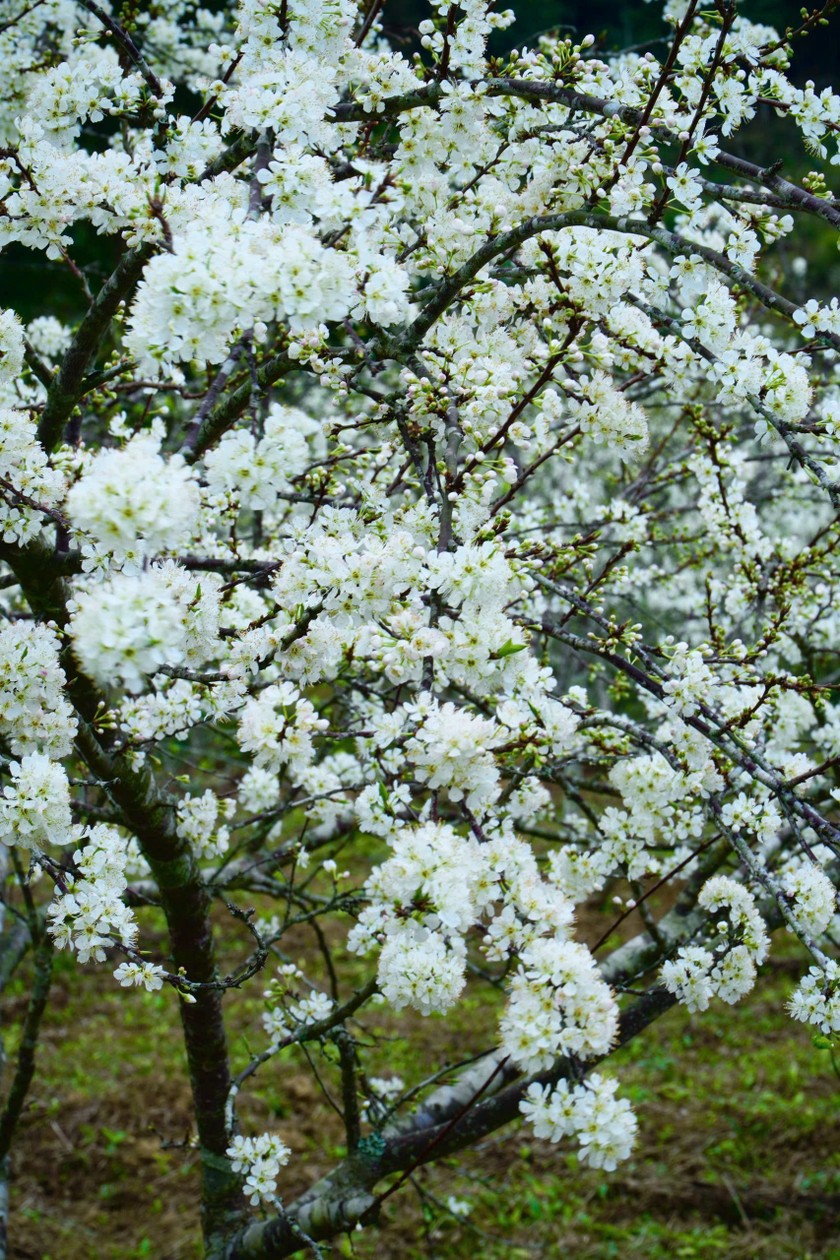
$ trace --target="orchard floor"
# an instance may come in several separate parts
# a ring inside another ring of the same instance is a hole
[[[497,1135],[460,1163],[424,1169],[383,1205],[380,1227],[337,1241],[326,1254],[369,1260],[519,1260],[537,1256],[575,1260],[712,1258],[840,1260],[840,1085],[827,1051],[815,1048],[808,1031],[785,1016],[782,1006],[803,966],[787,945],[767,968],[749,1006],[716,1009],[697,1016],[675,1009],[612,1060],[641,1122],[635,1156],[612,1175],[580,1169],[574,1155],[534,1140],[518,1125]],[[79,968],[59,954],[52,1008],[47,1016],[30,1101],[13,1154],[9,1260],[194,1260],[201,1255],[196,1207],[197,1163],[189,1144],[189,1108],[175,1005],[170,995],[119,991],[105,969]],[[290,1199],[335,1161],[342,1151],[340,1126],[302,1060],[287,1058],[267,1064],[240,1098],[239,1114],[245,1133],[275,1127],[296,1153],[280,1191]],[[449,1047],[452,1061],[486,1045],[494,1011],[468,999],[454,1018],[400,1020],[381,1010],[366,1028],[378,1037],[367,1070],[417,1080]],[[241,1002],[230,1042],[237,1069],[263,1047],[258,986],[255,997]],[[12,1056],[29,974],[24,966],[4,1004],[8,1051]],[[450,1194],[470,1202],[469,1218],[458,1221],[444,1206]],[[412,1048],[395,1034],[409,1025]]]

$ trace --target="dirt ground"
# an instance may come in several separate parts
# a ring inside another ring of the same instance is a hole
[[[369,1260],[488,1260],[536,1256],[604,1260],[610,1257],[674,1260],[683,1257],[760,1257],[774,1260],[840,1260],[840,1085],[827,1053],[815,1048],[806,1029],[789,1021],[782,1008],[802,964],[784,956],[768,969],[751,1004],[694,1017],[675,1009],[614,1059],[614,1068],[640,1119],[640,1136],[633,1157],[613,1175],[580,1168],[574,1152],[536,1141],[519,1125],[495,1135],[459,1162],[420,1170],[383,1207],[379,1226],[325,1248],[325,1254]],[[13,1155],[9,1257],[15,1260],[191,1260],[201,1255],[196,1201],[198,1181],[177,1012],[170,995],[121,992],[94,968],[78,969],[59,955],[53,1004],[45,1020],[36,1076]],[[294,1152],[279,1190],[288,1201],[333,1165],[342,1152],[342,1126],[303,1059],[288,1054],[264,1067],[238,1102],[244,1132],[277,1129]],[[370,1074],[396,1072],[408,1081],[423,1077],[430,1063],[480,1050],[491,1040],[495,1013],[480,1000],[468,999],[453,1020],[396,1017],[380,1011],[366,1021],[367,1066]],[[232,1021],[231,1046],[235,1069],[262,1047],[258,995],[239,1006]],[[24,966],[3,1011],[10,1053],[24,1008],[27,972]],[[469,1216],[458,1220],[445,1206],[450,1194],[469,1203]],[[336,1084],[332,1064],[319,1065],[327,1090]]]

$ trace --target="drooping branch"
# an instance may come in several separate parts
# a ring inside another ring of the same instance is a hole
[[[278,1260],[304,1249],[297,1228],[316,1240],[327,1239],[364,1221],[375,1212],[378,1200],[373,1188],[382,1180],[457,1153],[518,1118],[525,1093],[532,1083],[554,1084],[575,1070],[567,1058],[560,1058],[550,1070],[522,1078],[501,1053],[495,1050],[471,1065],[454,1082],[440,1087],[409,1116],[399,1119],[381,1134],[363,1140],[353,1154],[291,1205],[288,1214],[248,1226],[233,1236],[224,1252],[224,1260]],[[720,864],[723,853],[719,849],[703,857],[674,908],[659,921],[655,940],[646,931],[617,949],[602,965],[603,978],[615,986],[645,974],[680,944],[689,940],[706,923],[706,911],[696,909],[696,890]],[[676,1003],[674,995],[656,985],[621,1014],[617,1048],[628,1043]]]

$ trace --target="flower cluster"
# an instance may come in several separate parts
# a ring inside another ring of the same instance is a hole
[[[800,982],[788,1004],[788,1008],[794,1019],[815,1025],[825,1036],[840,1032],[840,965],[834,960],[828,960],[824,966],[813,966]]]
[[[66,890],[56,895],[48,910],[49,932],[58,948],[68,948],[77,954],[81,962],[105,960],[107,948],[114,944],[133,947],[137,934],[137,926],[132,913],[123,900],[127,882],[128,847],[124,836],[114,828],[105,824],[97,824],[79,837],[82,845],[73,855],[75,872],[66,877]],[[115,973],[121,984],[141,984],[152,990],[160,987],[161,968],[151,965],[123,965]]]
[[[11,762],[8,767],[13,782],[3,788],[3,794],[0,800],[0,839],[8,846],[16,845],[35,851],[45,844],[63,844],[69,840],[72,826],[69,784],[63,767],[40,751],[24,754],[19,762]]]
[[[532,1126],[537,1137],[555,1142],[571,1136],[578,1142],[581,1161],[591,1167],[614,1171],[618,1164],[629,1157],[636,1137],[637,1121],[628,1101],[615,1097],[618,1082],[594,1072],[579,1084],[571,1085],[564,1079],[553,1086],[530,1084],[519,1109]]]
[[[539,938],[522,951],[520,968],[513,979],[509,1001],[501,1021],[502,1041],[506,1051],[516,1063],[529,1073],[546,1068],[560,1055],[572,1055],[583,1060],[604,1055],[611,1049],[618,1030],[618,1008],[613,994],[600,975],[591,953],[583,945],[567,940]]]
[[[328,995],[307,985],[300,969],[294,964],[288,963],[278,968],[276,977],[263,995],[268,1006],[262,1017],[263,1027],[269,1037],[271,1046],[275,1047],[309,1025],[319,1023],[329,1017],[334,1008],[334,1002]]]
[[[715,925],[716,941],[711,949],[700,945],[680,946],[676,959],[666,962],[662,968],[662,979],[664,986],[692,1011],[707,1009],[712,997],[716,996],[732,1005],[754,986],[757,966],[764,962],[769,944],[766,928],[754,898],[744,886],[725,876],[716,876],[705,883],[697,902],[713,915],[717,913],[722,915]]]
[[[327,727],[327,720],[319,717],[311,701],[304,699],[293,683],[285,682],[267,688],[260,696],[249,699],[244,707],[239,725],[238,739],[242,750],[253,754],[255,765],[276,771],[286,765],[303,768],[311,761],[313,754],[313,735]]]
[[[498,792],[498,774],[490,751],[498,733],[492,722],[473,715],[451,703],[439,706],[422,693],[417,704],[407,711],[421,719],[421,723],[406,747],[406,755],[430,788],[446,787],[450,798],[456,801],[464,799],[470,809],[483,813],[491,806]]]
[[[175,667],[205,660],[214,650],[218,623],[218,609],[212,577],[203,576],[201,580],[172,564],[156,565],[138,573],[119,572],[101,582],[93,582],[79,592],[71,607],[71,629],[74,651],[85,672],[102,685],[119,684],[131,695],[143,690],[149,677],[165,667]]]
[[[790,901],[796,919],[803,930],[812,936],[818,937],[826,930],[834,917],[837,907],[837,893],[831,879],[818,865],[809,861],[801,861],[792,865],[783,875],[781,882],[782,892]]]
[[[69,491],[66,502],[69,519],[85,540],[83,547],[93,558],[109,557],[128,571],[141,566],[144,559],[181,546],[188,540],[196,525],[199,506],[199,493],[192,474],[178,455],[164,460],[159,451],[160,433],[136,435],[121,449],[100,451],[89,460],[80,479]]]
[[[27,543],[38,536],[45,516],[58,507],[64,486],[64,479],[58,471],[49,466],[46,454],[36,438],[36,426],[23,412],[0,404],[0,531],[5,542]]]
[[[131,962],[124,962],[115,969],[114,976],[122,987],[141,987],[150,992],[155,992],[161,989],[166,974],[163,968],[156,964],[148,962],[139,963]]]
[[[65,676],[59,661],[59,641],[55,630],[43,624],[29,625],[22,622],[8,622],[0,627],[0,728],[15,756],[39,750],[57,760],[70,752],[76,729],[76,720],[64,691]]]
[[[465,986],[466,955],[459,937],[452,943],[441,934],[419,924],[411,923],[403,928],[387,932],[379,954],[378,981],[381,992],[395,1009],[399,1010],[408,1005],[423,1015],[447,1011],[455,1002]]]
[[[287,1164],[292,1152],[277,1135],[265,1133],[256,1138],[246,1138],[240,1135],[235,1136],[228,1147],[226,1153],[231,1162],[232,1172],[244,1174],[244,1192],[252,1205],[275,1201],[279,1169]]]
[[[244,508],[261,509],[274,507],[279,494],[290,486],[293,478],[305,471],[310,455],[309,440],[321,431],[318,423],[299,409],[273,404],[269,409],[263,427],[263,435],[259,439],[246,430],[238,429],[224,436],[215,449],[205,457],[208,485],[212,493],[228,496]]]
[[[201,796],[195,797],[188,795],[178,803],[177,835],[189,840],[196,854],[203,859],[218,857],[225,853],[229,846],[229,829],[224,825],[218,825],[219,816],[230,817],[234,807],[232,802],[220,802],[215,793],[208,789]]]

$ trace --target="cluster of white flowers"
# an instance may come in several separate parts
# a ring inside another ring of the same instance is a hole
[[[461,837],[448,825],[428,822],[414,827],[403,827],[391,837],[392,855],[373,872],[367,886],[368,893],[389,908],[394,917],[394,925],[414,912],[427,927],[463,934],[477,921],[495,893],[496,880],[481,845],[472,837]]]
[[[589,1166],[612,1171],[631,1154],[636,1136],[637,1121],[628,1101],[615,1097],[618,1082],[594,1072],[579,1084],[571,1085],[565,1079],[552,1086],[531,1083],[520,1105],[520,1111],[532,1126],[537,1137],[555,1142],[571,1136],[578,1141],[580,1160]]]
[[[127,885],[126,870],[129,858],[127,839],[115,828],[99,823],[78,837],[83,846],[74,852],[73,860],[76,873],[66,876],[66,891],[57,893],[48,910],[49,931],[57,947],[72,949],[82,962],[105,960],[107,948],[114,944],[133,947],[137,934],[137,926],[132,913],[122,899]],[[139,983],[150,989],[160,988],[161,969],[142,964],[139,971],[121,969],[117,977],[121,983]]]
[[[721,817],[724,824],[734,832],[746,831],[755,834],[767,844],[778,834],[782,820],[778,807],[773,800],[749,797],[746,793],[739,792],[735,798],[726,802],[721,811]]]
[[[338,320],[349,314],[357,295],[352,264],[342,253],[325,249],[313,235],[298,226],[276,228],[266,222],[230,221],[224,234],[216,223],[211,232],[204,222],[184,228],[173,252],[159,255],[150,262],[134,304],[127,342],[130,351],[152,372],[195,360],[219,364],[226,358],[232,340],[248,331],[256,321],[267,322],[279,316],[288,318],[292,327],[301,330],[317,326],[323,319]]]
[[[165,666],[179,665],[185,658],[185,636],[180,607],[164,583],[155,580],[153,575],[119,575],[77,596],[71,622],[75,652],[84,670],[94,679],[105,686],[118,681],[130,692],[140,691],[146,683],[146,676]]]
[[[15,756],[37,750],[44,751],[53,759],[64,757],[70,752],[76,729],[76,721],[70,704],[63,692],[65,676],[59,662],[59,642],[57,634],[51,627],[41,624],[30,625],[23,622],[10,622],[0,626],[0,728]]]
[[[820,331],[830,332],[840,335],[840,302],[837,297],[833,297],[828,305],[822,305],[815,299],[810,299],[803,308],[795,312],[793,316],[794,321],[801,327],[802,335],[810,338]]]
[[[439,20],[424,20],[419,27],[423,45],[439,58],[446,51],[449,64],[469,76],[481,70],[487,37],[494,28],[504,29],[515,19],[512,11],[508,10],[498,13],[489,12],[488,7],[479,0],[464,0],[461,6],[465,16],[454,31],[446,30],[446,17],[449,6],[443,0],[439,0],[433,6]]]
[[[314,991],[307,995],[289,1000],[283,1008],[276,1007],[268,1009],[263,1015],[262,1020],[264,1029],[269,1036],[271,1046],[276,1046],[295,1032],[310,1024],[320,1023],[331,1015],[334,1005],[332,999],[322,992]]]
[[[764,533],[755,505],[751,502],[743,478],[729,471],[729,459],[716,464],[701,454],[691,458],[690,466],[701,487],[701,497],[698,505],[704,525],[727,550],[742,551],[746,554],[763,556],[769,553],[771,545]]]
[[[189,794],[180,801],[177,808],[177,832],[181,837],[189,840],[199,858],[208,859],[220,856],[227,851],[229,844],[229,828],[218,824],[219,815],[230,818],[235,809],[235,801],[223,802],[209,789],[196,798]]]
[[[824,966],[813,966],[800,982],[787,1005],[792,1017],[804,1023],[814,1024],[825,1036],[840,1032],[840,965],[834,960],[828,960]]]
[[[754,898],[743,885],[725,876],[716,876],[705,883],[697,902],[713,915],[724,912],[714,926],[717,942],[710,948],[698,945],[680,946],[675,960],[670,960],[663,965],[661,975],[664,986],[692,1011],[706,1010],[714,995],[732,1005],[754,986],[757,968],[765,959],[769,944],[766,928]]]
[[[12,408],[17,396],[17,387],[24,361],[24,330],[21,322],[15,311],[0,308],[0,404],[8,403]]]
[[[274,507],[278,496],[307,466],[310,456],[310,439],[321,431],[318,423],[299,409],[274,404],[270,405],[264,424],[261,439],[245,429],[237,429],[224,436],[215,449],[209,452],[205,459],[208,485],[213,494],[222,494],[235,499],[242,508],[264,509]]]
[[[703,703],[708,702],[712,694],[716,681],[715,675],[703,659],[702,652],[696,649],[692,650],[687,643],[681,642],[675,648],[669,663],[669,678],[663,685],[663,692],[667,698],[666,702],[682,717],[697,713]]]
[[[26,109],[40,121],[51,142],[58,146],[69,147],[78,135],[80,123],[86,120],[97,122],[118,103],[120,111],[138,107],[144,86],[142,76],[138,73],[124,77],[115,52],[112,48],[93,59],[78,56],[47,69],[36,79]]]
[[[115,969],[114,976],[122,987],[141,987],[150,993],[162,989],[166,970],[157,964],[146,962],[139,963],[133,962],[124,962]]]
[[[193,361],[222,363],[232,342],[254,328],[282,317],[296,333],[318,328],[325,321],[341,321],[362,301],[371,316],[390,324],[405,319],[407,278],[392,259],[362,257],[356,262],[343,252],[325,247],[313,232],[302,226],[246,218],[246,207],[233,210],[222,231],[220,223],[187,223],[177,235],[173,251],[157,256],[148,265],[133,308],[127,342],[130,350],[149,371],[155,372]]]
[[[641,407],[627,398],[625,394],[620,392],[605,372],[594,372],[591,378],[581,377],[576,383],[580,391],[580,397],[570,396],[567,404],[570,412],[585,433],[589,434],[595,442],[602,443],[615,450],[624,458],[639,459],[643,453],[648,439],[648,426],[645,414]]]
[[[498,773],[491,750],[499,735],[495,724],[451,703],[439,705],[428,695],[422,693],[415,705],[407,706],[407,713],[420,719],[420,725],[406,746],[406,754],[420,776],[431,788],[446,787],[451,799],[457,802],[465,798],[468,808],[481,814],[490,809],[498,794]]]
[[[284,144],[308,144],[313,147],[323,145],[329,149],[334,146],[333,130],[325,117],[337,96],[336,72],[325,55],[330,45],[322,36],[315,45],[321,56],[314,58],[308,45],[314,32],[307,22],[304,5],[293,48],[285,48],[276,35],[275,17],[271,9],[260,15],[254,5],[243,6],[241,34],[246,34],[242,83],[226,90],[223,97],[226,115],[231,125],[248,129],[272,127]],[[346,4],[341,3],[335,28],[333,12],[323,26],[332,28],[341,45],[347,29]]]
[[[202,717],[202,704],[196,685],[183,679],[178,679],[152,693],[141,696],[134,700],[126,699],[120,707],[121,728],[133,741],[150,742],[172,735],[178,738],[186,738],[191,728],[198,724]]]
[[[790,901],[796,920],[803,930],[812,936],[818,937],[826,930],[834,917],[837,907],[837,893],[832,881],[825,872],[814,862],[803,860],[793,864],[784,872],[780,881],[781,890]]]
[[[291,1156],[291,1149],[275,1134],[266,1133],[254,1138],[248,1138],[238,1135],[233,1138],[226,1151],[233,1172],[244,1174],[244,1192],[253,1206],[276,1199],[277,1181],[281,1167],[287,1164]]]
[[[307,766],[313,757],[313,736],[327,728],[328,721],[319,717],[311,701],[304,698],[294,684],[285,682],[268,687],[259,696],[249,699],[243,708],[238,731],[238,742],[243,751],[253,754],[255,766],[277,771],[288,764],[292,773]]]
[[[578,848],[565,847],[549,854],[549,868],[553,881],[577,902],[602,885],[607,876],[618,872],[633,880],[659,872],[663,862],[659,846],[669,851],[675,842],[683,845],[702,835],[705,822],[703,802],[711,791],[719,790],[723,783],[705,747],[693,747],[682,724],[677,721],[668,732],[671,739],[681,737],[687,762],[696,764],[690,770],[678,770],[659,753],[629,757],[616,763],[609,771],[609,783],[620,792],[625,804],[623,809],[608,804],[598,818],[599,842],[596,848],[582,847],[593,842],[585,829],[581,831]]]
[[[161,564],[137,573],[116,572],[113,576],[80,589],[71,606],[70,627],[74,651],[86,674],[104,686],[120,684],[132,695],[146,687],[148,677],[164,667],[197,664],[207,659],[215,649],[218,626],[218,607],[212,575],[195,576],[173,564]]]
[[[424,1015],[448,1010],[458,998],[465,984],[466,955],[459,938],[449,942],[442,934],[415,923],[387,933],[379,955],[378,980],[380,991],[397,1011],[408,1005]]]
[[[8,767],[12,782],[4,787],[0,805],[0,840],[8,846],[17,845],[32,850],[37,850],[44,844],[66,844],[71,836],[72,820],[69,785],[65,769],[40,751],[24,754],[19,762],[13,761]]]
[[[270,1039],[270,1046],[275,1047],[307,1026],[328,1019],[334,1009],[334,1002],[327,994],[307,984],[302,972],[295,964],[288,963],[279,967],[275,977],[264,994],[267,1008],[262,1017],[263,1026]],[[267,924],[263,934],[266,939],[272,935],[273,928]]]
[[[192,472],[178,455],[164,459],[159,452],[161,431],[136,435],[122,449],[106,450],[94,454],[87,463],[80,479],[71,487],[66,500],[67,511],[73,525],[83,536],[83,551],[97,559],[107,556],[129,572],[142,565],[143,560],[185,544],[196,527],[199,505],[199,492]]]
[[[58,360],[67,349],[72,339],[72,330],[53,315],[38,316],[27,325],[28,340],[35,352],[52,363]]]
[[[36,438],[36,425],[22,411],[0,404],[0,530],[4,541],[24,544],[39,536],[45,514],[59,505],[64,485],[63,478],[59,472],[49,466],[46,454]]]
[[[558,1056],[569,1054],[583,1060],[607,1054],[614,1042],[618,1028],[618,1007],[613,993],[602,978],[592,955],[586,947],[576,942],[554,938],[537,938],[522,951],[520,966],[511,984],[509,1000],[501,1021],[502,1044],[514,1062],[528,1072],[546,1069]]]

